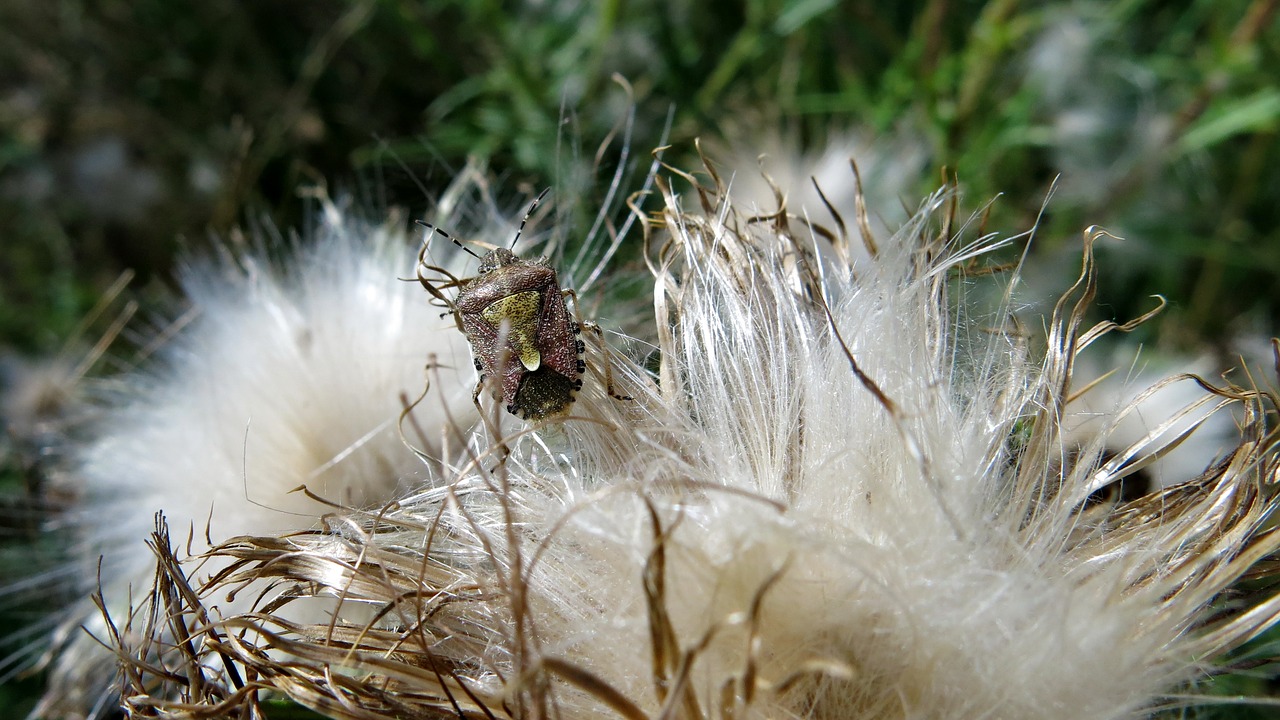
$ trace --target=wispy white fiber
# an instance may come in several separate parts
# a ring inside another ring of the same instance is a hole
[[[263,535],[318,527],[333,507],[308,497],[301,487],[331,503],[376,509],[405,494],[433,472],[407,451],[396,422],[404,406],[422,393],[428,380],[444,385],[404,423],[407,436],[427,454],[438,457],[446,421],[466,423],[474,415],[465,379],[471,375],[469,350],[451,320],[429,302],[414,278],[413,264],[421,232],[411,233],[402,214],[376,223],[322,198],[322,213],[310,238],[267,246],[263,237],[252,247],[227,246],[219,257],[190,260],[180,274],[192,321],[161,349],[158,360],[133,373],[101,382],[98,417],[62,475],[75,504],[57,522],[76,538],[83,603],[71,609],[55,640],[51,687],[41,711],[50,717],[92,715],[110,701],[117,661],[99,642],[106,641],[104,620],[86,598],[100,579],[105,607],[117,618],[150,586],[156,559],[145,543],[157,512],[163,512],[193,555],[240,534]],[[242,610],[255,598],[248,590],[240,597],[218,601],[223,612]],[[207,577],[225,564],[215,561],[193,571],[195,580]],[[437,245],[445,260],[462,253]]]

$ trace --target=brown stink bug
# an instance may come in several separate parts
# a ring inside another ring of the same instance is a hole
[[[476,404],[487,377],[496,379],[497,393],[508,412],[531,422],[567,413],[582,385],[584,342],[578,337],[583,326],[571,317],[565,300],[574,292],[560,288],[557,274],[545,258],[523,260],[507,248],[496,248],[481,258],[438,227],[418,221],[481,260],[476,277],[460,280],[443,269],[425,264],[426,243],[419,255],[418,278],[424,288],[449,308],[472,347],[475,365],[481,376],[472,397]],[[512,242],[512,248],[520,237],[525,225],[547,190],[532,202]],[[424,268],[443,274],[449,281],[437,287],[422,275]],[[440,290],[447,287],[457,287],[456,297],[450,301]]]

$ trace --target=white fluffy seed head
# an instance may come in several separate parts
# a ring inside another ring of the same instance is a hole
[[[634,452],[624,473],[592,473],[597,446],[579,447],[575,467],[588,481],[572,520],[562,523],[554,501],[519,513],[520,518],[556,517],[530,586],[532,624],[541,628],[539,655],[570,659],[656,717],[683,661],[690,662],[685,701],[710,716],[730,711],[762,717],[802,713],[821,718],[980,717],[999,711],[1013,717],[1119,717],[1142,704],[1166,677],[1159,662],[1146,662],[1169,636],[1126,637],[1147,618],[1140,607],[1106,607],[1122,578],[1102,571],[1097,585],[1064,577],[1068,559],[1020,543],[1024,515],[1007,506],[1006,442],[1036,389],[1034,372],[1017,341],[995,332],[978,342],[983,317],[951,316],[944,304],[948,274],[959,258],[980,248],[929,244],[927,222],[943,201],[935,197],[893,243],[855,267],[841,267],[838,253],[777,222],[749,223],[726,206],[701,214],[672,193],[664,220],[672,243],[661,260],[659,323],[670,329],[663,348],[662,427],[627,424],[609,440]],[[553,702],[584,717],[600,711],[598,693]],[[1074,678],[1046,682],[1059,662],[1077,667]],[[664,588],[645,590],[660,557]],[[675,436],[678,449],[644,442],[662,433]],[[588,499],[595,488],[623,489],[603,499]],[[665,627],[672,637],[654,640],[655,626]]]
[[[1100,465],[1105,436],[1082,452],[1066,453],[1063,432],[1075,356],[1102,332],[1079,327],[1092,298],[1092,233],[1086,237],[1081,280],[1063,296],[1039,342],[1005,321],[1009,299],[983,310],[962,293],[969,279],[1002,280],[975,270],[999,242],[945,230],[950,195],[933,195],[895,238],[849,250],[856,240],[834,232],[832,241],[787,215],[740,214],[719,184],[678,192],[662,182],[662,205],[647,227],[660,364],[653,375],[588,337],[588,382],[571,416],[548,426],[507,434],[480,427],[445,478],[365,523],[289,538],[243,538],[214,552],[257,561],[247,575],[319,584],[317,591],[381,609],[377,621],[339,610],[337,622],[284,631],[270,617],[234,619],[221,632],[250,630],[226,655],[302,703],[329,711],[356,701],[374,719],[416,711],[523,718],[656,717],[963,718],[1123,718],[1141,714],[1198,668],[1271,623],[1280,601],[1266,598],[1212,623],[1205,613],[1214,597],[1280,542],[1261,532],[1274,504],[1263,488],[1276,472],[1276,450],[1265,441],[1264,396],[1231,388],[1215,394],[1242,407],[1243,429],[1231,454],[1192,482],[1121,505],[1092,503],[1093,493],[1150,459],[1146,454]],[[185,583],[170,571],[158,580],[162,592]],[[610,374],[623,401],[605,394],[602,381]],[[361,680],[335,689],[334,670]],[[210,587],[193,613],[219,597]]]
[[[1048,349],[1028,353],[1032,340],[1002,322],[1007,303],[978,312],[956,286],[962,267],[1000,244],[988,239],[966,244],[938,230],[947,197],[932,197],[906,227],[872,257],[843,252],[785,217],[747,219],[721,198],[710,207],[668,191],[655,293],[662,358],[659,390],[635,393],[654,425],[636,421],[637,408],[618,410],[613,433],[571,446],[573,501],[565,512],[561,494],[537,505],[521,492],[516,515],[538,542],[521,548],[539,559],[527,582],[528,625],[540,629],[534,660],[566,659],[601,682],[583,695],[565,694],[542,700],[571,716],[599,713],[605,685],[629,698],[650,718],[679,705],[691,716],[924,717],[1127,717],[1153,705],[1163,691],[1192,676],[1205,645],[1190,629],[1213,596],[1249,562],[1220,565],[1224,532],[1242,538],[1261,529],[1271,506],[1257,499],[1277,459],[1248,435],[1238,438],[1231,468],[1210,469],[1192,486],[1096,512],[1093,493],[1156,456],[1159,442],[1138,446],[1130,457],[1099,466],[1098,452],[1064,455],[1060,421],[1068,410],[1073,356],[1097,336],[1075,328],[1092,299],[1090,234],[1082,280],[1052,319]],[[1208,398],[1251,407],[1256,432],[1264,399],[1230,391]],[[1265,625],[1274,610],[1264,606],[1247,633]],[[619,472],[613,459],[620,446],[632,454]],[[509,483],[521,488],[529,475],[513,467]],[[1114,425],[1098,432],[1104,447]]]
[[[227,247],[219,257],[190,260],[181,270],[181,282],[190,310],[155,362],[132,374],[99,381],[100,414],[61,479],[76,499],[59,524],[76,528],[83,595],[100,582],[104,605],[117,621],[152,580],[156,559],[145,543],[161,511],[193,555],[237,535],[277,535],[316,528],[335,506],[381,509],[438,472],[440,458],[453,454],[445,428],[473,423],[471,352],[447,310],[433,305],[414,275],[419,242],[432,241],[426,259],[457,273],[468,257],[440,237],[426,238],[401,215],[373,223],[321,196],[321,214],[311,238],[270,248],[258,237],[256,249]],[[87,599],[73,609],[55,638],[52,683],[41,712],[71,717],[98,712],[114,673],[115,658],[77,627],[82,623],[101,640],[107,627]],[[443,197],[436,221],[445,226],[482,211],[462,181]],[[480,240],[503,243],[513,231],[505,218],[480,229]],[[256,593],[248,589],[235,599],[218,602],[221,613],[246,610]],[[193,571],[196,584],[228,565],[216,558]],[[402,410],[425,392],[431,382],[431,395],[402,420]],[[316,621],[316,611],[293,608],[284,615]],[[422,451],[425,464],[408,447]]]

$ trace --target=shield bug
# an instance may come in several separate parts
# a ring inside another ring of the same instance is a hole
[[[557,274],[545,258],[522,260],[509,249],[499,247],[480,257],[442,230],[425,222],[417,221],[480,259],[477,276],[460,280],[443,269],[425,264],[426,243],[419,255],[418,278],[424,288],[448,307],[472,348],[475,365],[481,376],[472,397],[476,402],[487,378],[495,378],[496,393],[510,413],[531,422],[567,413],[581,387],[586,366],[583,357],[585,346],[579,336],[583,325],[570,316],[566,300],[575,294],[560,287]],[[519,240],[526,223],[548,190],[544,190],[533,202],[521,222],[511,246]],[[421,274],[424,268],[443,274],[449,281],[437,287]],[[457,287],[456,297],[451,300],[440,291],[447,287]],[[621,399],[631,399],[613,394],[609,378],[610,394]]]

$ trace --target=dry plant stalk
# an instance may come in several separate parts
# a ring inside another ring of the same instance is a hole
[[[1104,462],[1105,430],[1092,444],[1068,449],[1062,436],[1076,356],[1116,324],[1083,325],[1095,295],[1093,246],[1105,233],[1087,231],[1079,280],[1056,303],[1040,349],[1009,318],[1019,269],[991,273],[985,254],[1008,243],[956,221],[954,192],[934,194],[892,240],[866,238],[867,218],[799,218],[785,210],[747,217],[730,204],[722,179],[709,162],[701,178],[671,168],[658,182],[664,207],[645,217],[646,258],[654,276],[657,376],[598,340],[587,347],[594,361],[608,354],[625,403],[608,397],[596,369],[569,417],[521,430],[495,406],[475,432],[450,422],[438,447],[463,448],[443,461],[443,478],[413,496],[375,512],[336,508],[322,529],[276,537],[238,537],[208,552],[224,569],[195,584],[160,523],[153,541],[160,562],[155,588],[130,616],[110,618],[129,711],[142,718],[261,717],[263,698],[282,695],[331,717],[370,720],[413,717],[518,718],[1124,718],[1187,702],[1172,695],[1224,654],[1271,626],[1280,612],[1273,513],[1278,458],[1274,393],[1186,378],[1204,387],[1204,402],[1239,412],[1239,443],[1195,479],[1128,502],[1097,502],[1102,490],[1179,444],[1187,434],[1151,436]],[[282,620],[282,607],[327,602],[332,620],[307,626]],[[256,593],[255,611],[222,617],[217,606],[229,593]],[[1009,283],[985,313],[971,285]],[[1214,603],[1245,578],[1257,591]]]

